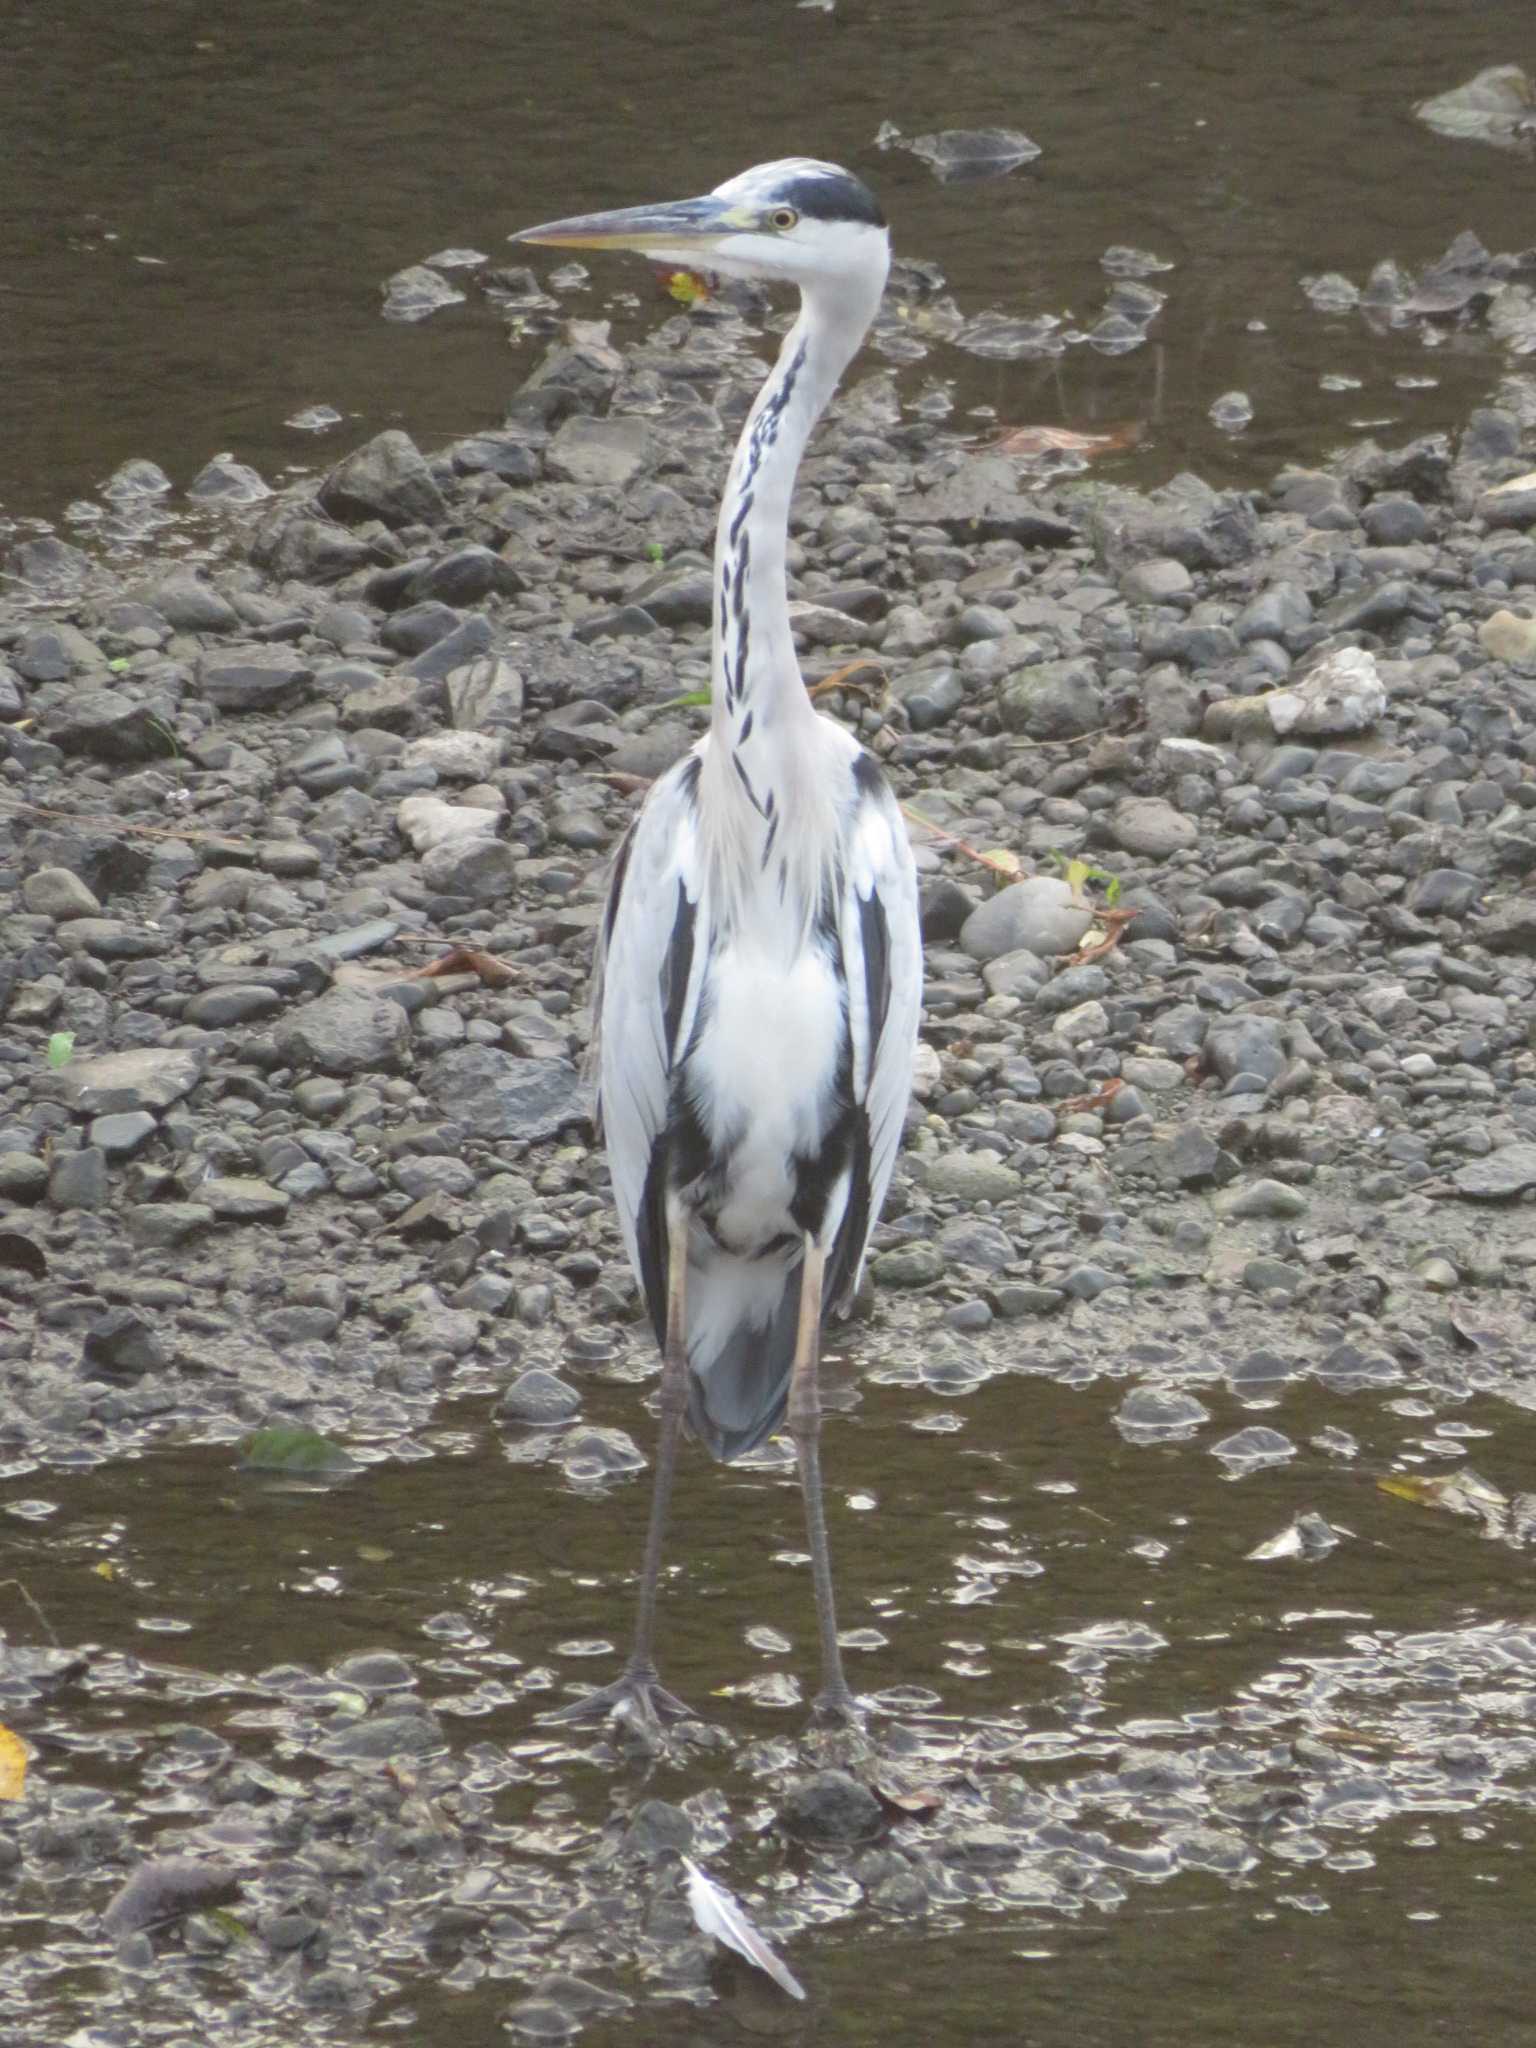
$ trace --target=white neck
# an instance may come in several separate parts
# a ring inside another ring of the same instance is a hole
[[[747,737],[761,725],[812,715],[800,674],[789,622],[785,559],[790,504],[801,457],[812,430],[874,317],[883,280],[874,278],[804,291],[800,313],[750,412],[733,459],[721,507],[716,536],[711,726],[718,745],[739,745],[748,718]]]
[[[717,528],[710,736],[702,771],[709,785],[705,831],[717,918],[726,930],[744,926],[748,897],[765,888],[790,912],[776,927],[792,958],[817,917],[836,865],[838,819],[833,785],[823,768],[824,750],[844,737],[816,714],[804,686],[791,634],[786,581],[787,522],[795,478],[808,437],[875,314],[883,281],[881,275],[803,295],[801,312],[753,406],[731,465]],[[758,930],[776,928],[759,917]]]

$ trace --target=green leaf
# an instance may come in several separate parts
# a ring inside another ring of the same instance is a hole
[[[653,541],[646,544],[644,550],[645,558],[652,563],[659,565],[665,561],[665,553],[662,545],[658,542]]]
[[[658,711],[667,711],[680,708],[708,707],[712,701],[711,693],[708,689],[685,694],[666,701],[656,707]]]
[[[52,1033],[47,1042],[46,1053],[47,1062],[50,1068],[56,1070],[60,1069],[68,1063],[72,1056],[75,1044],[75,1033],[66,1031]]]
[[[256,1432],[244,1440],[241,1446],[241,1466],[244,1470],[277,1473],[302,1477],[334,1476],[357,1469],[356,1461],[344,1447],[307,1427],[290,1425],[275,1425]]]
[[[107,663],[109,670],[114,673],[121,673],[126,671],[130,665],[129,657],[117,657]]]
[[[227,1908],[215,1907],[206,1911],[203,1917],[217,1926],[238,1943],[247,1943],[254,1939],[252,1931],[245,1922]]]

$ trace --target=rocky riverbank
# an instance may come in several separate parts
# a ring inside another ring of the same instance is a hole
[[[622,356],[589,331],[555,347],[498,428],[424,455],[400,432],[380,434],[318,483],[275,494],[231,464],[201,480],[221,505],[173,517],[150,464],[115,479],[96,553],[39,534],[13,546],[0,579],[0,1430],[7,1477],[62,1471],[299,1422],[376,1459],[406,1447],[449,1396],[485,1396],[519,1444],[581,1483],[636,1469],[649,1436],[589,1419],[591,1367],[644,1340],[585,1115],[586,974],[607,862],[641,789],[699,730],[708,678],[709,550],[720,471],[759,367],[738,320],[703,311]],[[833,691],[922,823],[928,987],[921,1089],[868,1289],[884,1380],[949,1398],[1010,1372],[1117,1380],[1116,1425],[1130,1445],[1189,1441],[1211,1417],[1193,1388],[1387,1390],[1431,1418],[1474,1395],[1531,1405],[1536,1252],[1536,388],[1519,379],[1458,430],[1218,494],[1188,476],[1146,492],[969,450],[874,375],[847,392],[812,449],[792,522],[793,597],[808,680],[877,662],[889,698]],[[922,1846],[865,1870],[868,1897],[906,1911],[937,1868]],[[1213,1447],[1239,1471],[1294,1455],[1294,1440],[1257,1423]],[[526,1902],[531,1980],[571,1897]],[[18,1668],[8,1720],[48,1693]],[[102,1905],[112,1886],[81,1867],[79,1902]],[[1313,1439],[1321,1458],[1355,1455],[1346,1430]],[[1034,1826],[1023,1794],[987,1826]]]

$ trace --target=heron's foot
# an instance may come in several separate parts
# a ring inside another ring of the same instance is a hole
[[[585,1721],[612,1720],[636,1735],[647,1747],[659,1747],[668,1724],[700,1719],[692,1708],[660,1684],[653,1666],[630,1666],[614,1681],[539,1717],[545,1725],[571,1724]]]
[[[824,1686],[812,1704],[807,1740],[824,1753],[828,1763],[852,1763],[869,1753],[872,1749],[865,1712],[847,1686]]]

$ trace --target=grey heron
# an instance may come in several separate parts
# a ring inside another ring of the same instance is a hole
[[[875,316],[889,268],[889,235],[873,194],[845,169],[793,158],[752,168],[699,198],[570,218],[523,231],[512,240],[559,247],[634,250],[665,264],[799,286],[800,311],[751,409],[729,470],[715,536],[710,730],[650,791],[617,856],[598,950],[598,1101],[621,1231],[662,1351],[659,1440],[632,1652],[620,1678],[558,1711],[566,1720],[621,1711],[648,1729],[689,1712],[659,1681],[652,1644],[669,1496],[684,1417],[714,1457],[725,1462],[756,1447],[787,1418],[803,1490],[822,1657],[817,1717],[847,1725],[859,1717],[841,1665],[820,1470],[819,1349],[826,1318],[850,1305],[895,1163],[910,1087],[921,997],[922,958],[914,868],[904,824],[881,768],[849,733],[812,707],[797,663],[786,591],[787,517],[800,458],[814,425]]]

